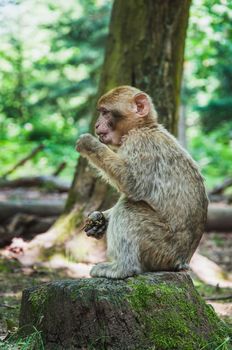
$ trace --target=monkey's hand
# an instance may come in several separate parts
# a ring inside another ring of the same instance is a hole
[[[89,214],[84,226],[84,231],[86,232],[87,236],[93,237],[97,239],[101,239],[104,234],[107,226],[107,221],[105,217],[102,212],[96,211],[93,212]]]
[[[97,138],[88,133],[84,134],[82,134],[76,144],[76,150],[83,155],[95,152],[96,148],[99,147],[100,143]]]

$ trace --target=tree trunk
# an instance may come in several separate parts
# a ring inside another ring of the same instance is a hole
[[[220,345],[227,339],[227,346],[229,341],[229,329],[219,319],[211,307],[206,305],[193,286],[191,279],[187,274],[181,273],[161,272],[163,273],[151,273],[125,280],[114,281],[102,278],[70,280],[54,282],[25,290],[23,294],[20,316],[20,331],[29,334],[41,331],[44,344],[44,348],[48,350],[77,349],[83,350],[90,349],[132,350],[136,349],[143,350],[170,350],[219,349]]]
[[[180,108],[179,118],[178,131],[178,139],[181,145],[186,149],[187,149],[187,143],[186,126],[186,107],[185,105],[181,105]]]
[[[185,0],[181,1],[175,0],[150,0],[146,1],[134,0],[125,1],[123,0],[115,0],[112,12],[110,28],[105,57],[98,94],[100,96],[110,89],[120,85],[133,85],[147,92],[152,98],[159,115],[159,121],[171,132],[176,135],[178,123],[178,111],[184,52],[184,47],[190,4],[190,0]],[[65,210],[70,211],[76,201],[84,199],[84,201],[89,200],[91,195],[97,186],[94,186],[95,180],[88,172],[89,168],[86,169],[86,163],[83,159],[77,166],[72,186]],[[83,193],[82,185],[88,180],[88,188]],[[93,118],[91,128],[94,129],[95,118]]]
[[[183,62],[185,40],[190,4],[190,0],[142,0],[115,0],[112,11],[111,21],[104,63],[99,87],[98,96],[110,89],[119,85],[133,85],[147,92],[152,98],[159,115],[159,121],[164,124],[166,128],[174,134],[177,134],[178,110]],[[115,192],[96,178],[94,172],[84,159],[80,159],[76,168],[75,174],[66,205],[64,214],[55,224],[52,229],[54,233],[54,244],[59,241],[59,237],[69,237],[78,225],[82,223],[81,217],[92,210],[100,210],[111,207],[117,196]],[[91,130],[93,131],[95,120],[93,116]]]

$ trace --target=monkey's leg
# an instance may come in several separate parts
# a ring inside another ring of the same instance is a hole
[[[112,258],[112,262],[101,263],[93,267],[90,273],[92,277],[104,277],[117,279],[121,279],[138,274],[142,272],[139,256],[138,230],[141,231],[141,220],[137,221],[136,214],[133,210],[133,208],[128,207],[128,201],[123,197],[121,197],[116,205],[111,209],[111,213],[107,230],[107,253]]]
[[[127,227],[125,226],[124,231],[122,227],[120,232],[119,230],[116,238],[112,240],[112,237],[109,237],[109,233],[107,230],[107,239],[108,246],[111,245],[110,250],[113,257],[114,261],[110,262],[102,263],[95,265],[90,272],[91,277],[105,277],[115,279],[122,279],[142,273],[141,265],[137,253],[138,245],[136,241],[136,237],[128,237]],[[112,244],[114,246],[114,250],[112,253]]]

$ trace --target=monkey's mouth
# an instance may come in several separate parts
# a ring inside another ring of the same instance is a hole
[[[101,142],[105,144],[109,144],[111,141],[111,139],[108,133],[102,133],[98,135],[100,142]]]

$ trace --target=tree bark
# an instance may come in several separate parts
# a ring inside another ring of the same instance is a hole
[[[145,91],[152,97],[159,115],[159,121],[164,124],[166,128],[174,134],[177,134],[178,110],[183,62],[185,38],[189,14],[190,0],[145,0],[115,0],[112,11],[111,20],[105,58],[98,93],[98,97],[110,89],[119,85],[133,85]],[[64,214],[53,226],[55,240],[54,244],[59,241],[59,237],[70,236],[76,228],[82,222],[79,218],[91,211],[108,209],[115,203],[117,196],[115,192],[95,176],[95,172],[90,168],[85,159],[80,159],[77,165],[74,177],[65,208]],[[95,115],[92,120],[91,130],[93,131],[95,120]]]
[[[135,86],[145,91],[151,96],[158,111],[160,121],[170,132],[177,134],[178,110],[181,82],[183,63],[185,38],[188,20],[190,1],[166,0],[131,1],[116,0],[113,7],[109,36],[105,59],[99,91],[99,95],[118,85],[122,85],[126,84]]]
[[[138,277],[115,281],[102,278],[94,279],[81,279],[70,281],[59,281],[28,289],[23,292],[20,316],[20,328],[22,332],[28,334],[41,331],[45,349],[49,350],[76,349],[91,349],[132,350],[136,349],[143,350],[155,349],[160,350],[174,350],[215,349],[221,345],[228,336],[229,330],[219,319],[211,307],[207,306],[195,289],[189,276],[184,273],[161,272],[145,274]]]

